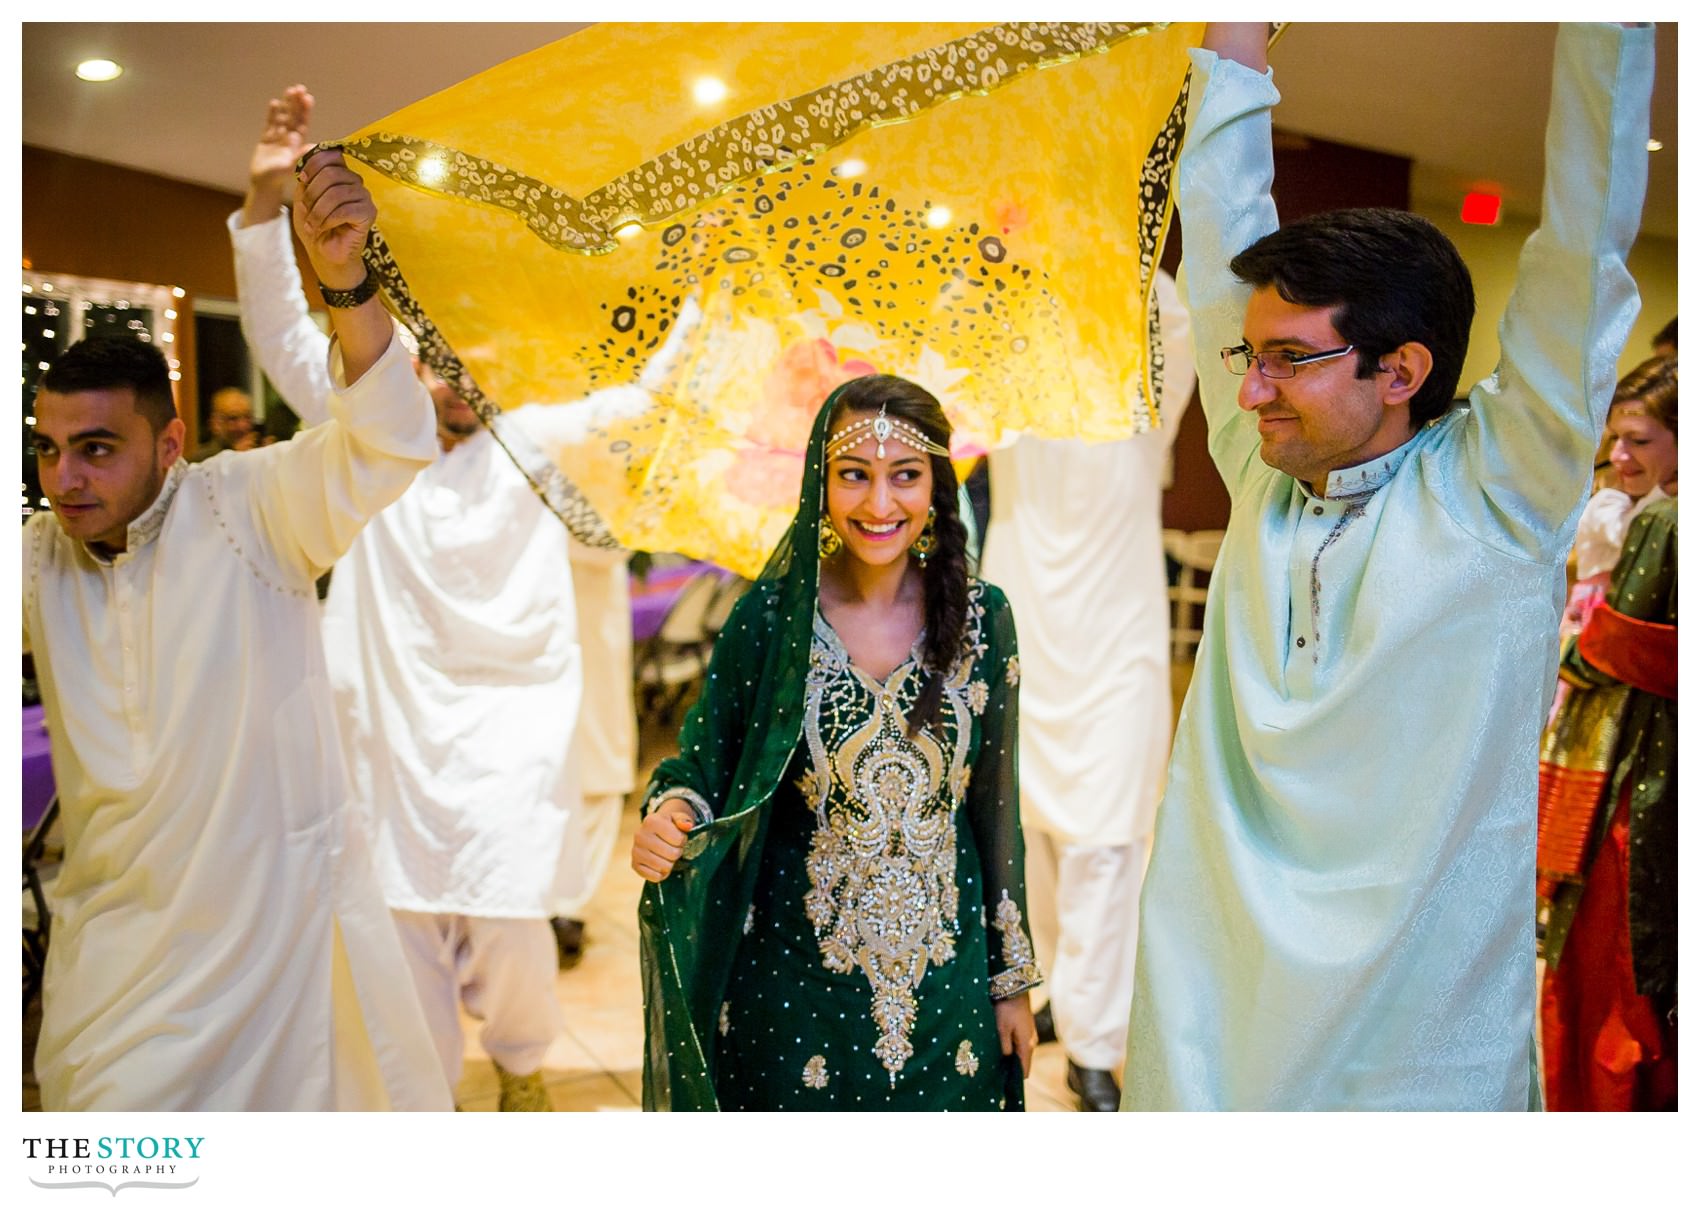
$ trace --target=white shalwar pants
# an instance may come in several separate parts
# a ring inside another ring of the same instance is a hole
[[[1027,897],[1036,956],[1046,980],[1058,1039],[1068,1056],[1081,1068],[1122,1072],[1133,989],[1141,887],[1151,847],[1149,836],[1126,846],[1071,845],[1036,829],[1025,830]]]
[[[624,793],[583,796],[581,804],[569,817],[564,832],[561,859],[551,900],[552,918],[580,918],[584,907],[590,901],[607,870],[620,832],[621,815],[626,798]]]
[[[557,967],[556,942],[546,919],[487,918],[446,913],[391,912],[451,1091],[458,1085],[464,1067],[464,1039],[458,1010],[463,1003],[469,1015],[483,1022],[479,1041],[490,1057],[509,1073],[526,1076],[539,1070],[549,1046],[565,1025],[555,993]]]

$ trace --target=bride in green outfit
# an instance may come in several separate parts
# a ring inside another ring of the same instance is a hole
[[[1036,1036],[1027,991],[1041,980],[1027,933],[1016,769],[1018,665],[1014,619],[1002,592],[969,576],[946,418],[933,396],[902,378],[868,375],[840,386],[814,420],[796,521],[720,633],[703,693],[680,731],[679,754],[656,768],[633,849],[633,868],[648,881],[639,911],[646,1012],[645,1108],[681,1110],[1018,1110]]]

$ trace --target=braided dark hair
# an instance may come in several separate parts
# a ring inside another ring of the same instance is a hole
[[[909,719],[908,735],[913,736],[936,717],[942,699],[944,683],[956,662],[966,623],[968,604],[967,534],[958,512],[958,478],[949,457],[929,454],[933,480],[931,502],[934,513],[935,546],[924,567],[923,586],[926,635],[921,664],[927,676]],[[851,381],[842,388],[830,429],[836,432],[848,414],[886,409],[887,415],[911,423],[939,446],[949,449],[951,426],[936,398],[922,387],[895,375],[869,375]]]

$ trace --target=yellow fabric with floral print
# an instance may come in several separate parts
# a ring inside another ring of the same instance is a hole
[[[753,576],[794,510],[809,422],[832,386],[873,369],[909,377],[938,395],[957,430],[956,453],[973,453],[1022,433],[1110,441],[1151,425],[1160,399],[1160,372],[1149,352],[1151,282],[1170,212],[1169,175],[1180,144],[1188,48],[1200,40],[1202,25],[1020,23],[609,25],[595,25],[399,111],[344,142],[378,196],[380,237],[370,257],[397,309],[422,338],[423,355],[484,411],[579,399],[592,389],[647,379],[655,407],[617,420],[599,418],[561,468],[627,547],[688,552]],[[724,97],[702,103],[692,91],[706,78],[724,85]],[[665,344],[693,298],[702,319]]]

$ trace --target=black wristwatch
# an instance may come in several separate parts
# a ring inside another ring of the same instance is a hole
[[[320,282],[319,290],[328,307],[345,309],[357,307],[374,297],[379,289],[378,281],[368,268],[365,277],[358,285],[350,289],[340,289],[328,287]]]

